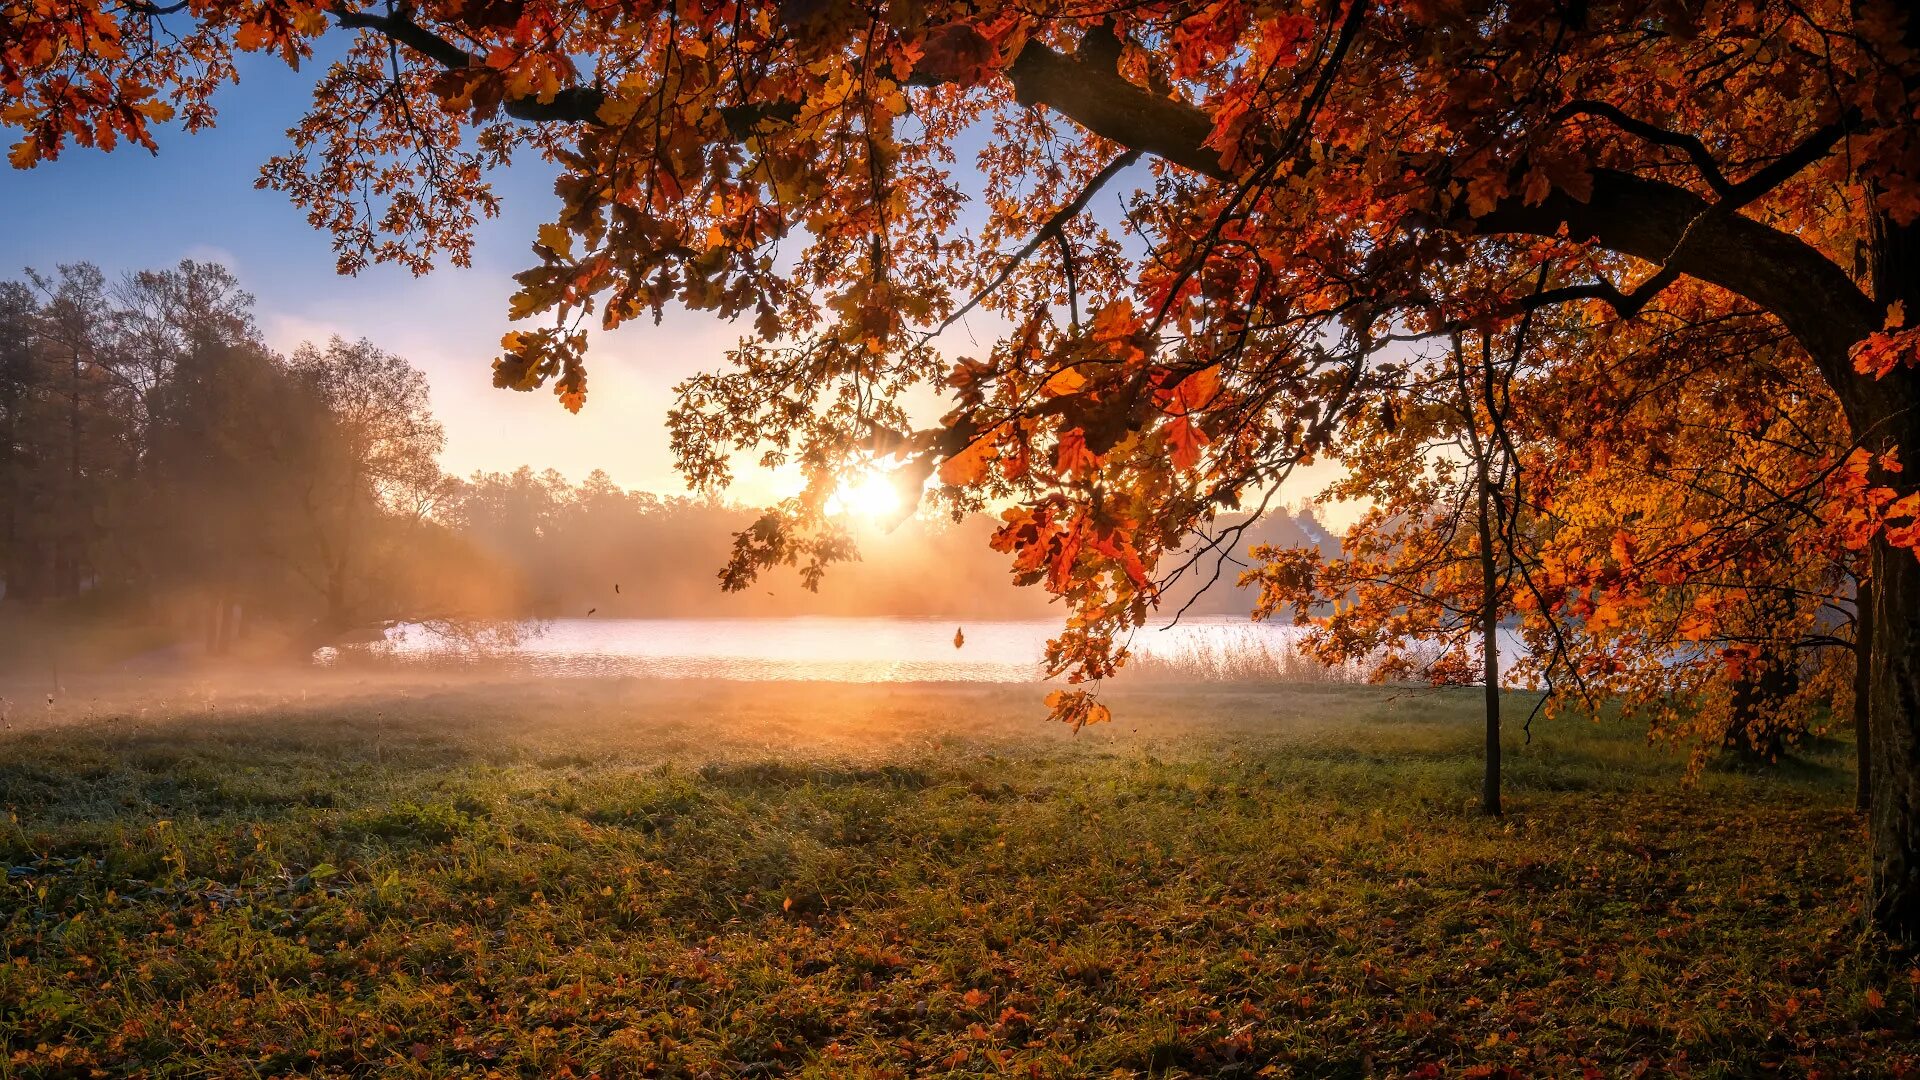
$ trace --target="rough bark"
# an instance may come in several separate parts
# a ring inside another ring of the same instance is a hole
[[[1893,548],[1883,540],[1876,541],[1873,551],[1874,607],[1870,675],[1871,807],[1868,821],[1871,847],[1871,916],[1874,924],[1896,942],[1908,946],[1920,944],[1920,570],[1912,551]]]
[[[1871,749],[1871,908],[1873,923],[1901,946],[1920,946],[1920,562],[1914,551],[1893,547],[1882,538],[1875,542],[1870,573],[1873,589],[1868,738]],[[1877,307],[1903,301],[1909,311],[1920,310],[1920,223],[1902,226],[1882,216],[1873,229],[1872,279]],[[1920,395],[1912,370],[1899,370],[1874,384],[1877,396],[1872,424],[1855,432],[1872,449],[1898,452],[1903,463],[1920,459]],[[1913,482],[1903,474],[1895,482]]]

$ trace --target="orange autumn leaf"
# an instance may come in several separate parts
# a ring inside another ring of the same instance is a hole
[[[1099,458],[1087,446],[1084,430],[1071,428],[1061,432],[1057,443],[1055,457],[1055,468],[1058,473],[1078,479],[1088,478],[1097,471]]]
[[[1086,385],[1087,379],[1072,367],[1067,367],[1053,374],[1045,384],[1046,392],[1057,396],[1075,393]]]
[[[990,466],[999,456],[998,448],[989,435],[977,436],[958,452],[943,460],[938,469],[938,476],[943,483],[955,486],[963,486],[979,482],[985,477]]]
[[[1176,468],[1187,469],[1192,468],[1200,461],[1203,447],[1210,441],[1206,434],[1185,417],[1181,416],[1170,422],[1167,428],[1168,441],[1172,449],[1172,461]]]

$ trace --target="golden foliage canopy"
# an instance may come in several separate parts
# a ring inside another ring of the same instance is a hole
[[[341,269],[466,259],[474,221],[497,210],[489,173],[528,153],[557,165],[555,217],[538,230],[493,375],[499,387],[552,389],[573,410],[587,397],[586,325],[613,327],[676,304],[746,322],[727,369],[683,384],[671,433],[690,482],[724,486],[737,452],[803,468],[808,489],[741,535],[724,583],[742,588],[759,566],[797,562],[811,575],[850,550],[822,509],[838,475],[860,462],[886,462],[909,494],[929,485],[954,510],[1008,503],[996,545],[1070,607],[1049,663],[1075,680],[1107,676],[1162,589],[1232,543],[1215,516],[1260,502],[1293,466],[1339,450],[1357,418],[1410,391],[1407,345],[1463,333],[1501,336],[1530,310],[1554,310],[1569,347],[1531,359],[1521,429],[1579,422],[1626,438],[1685,356],[1606,342],[1731,321],[1766,327],[1845,438],[1872,440],[1858,484],[1833,490],[1868,535],[1914,517],[1887,477],[1889,416],[1915,390],[1904,308],[1875,293],[1868,240],[1920,215],[1915,56],[1902,7],[1886,0],[1458,3],[1447,0],[1155,0],[1124,4],[796,0],[781,4],[547,0],[58,2],[2,0],[0,71],[13,165],[29,168],[77,146],[154,145],[162,125],[203,128],[244,51],[301,63],[324,34],[351,34],[351,45],[315,79],[312,109],[260,175],[335,235]],[[1647,561],[1600,557],[1587,536],[1549,598],[1602,628],[1621,606],[1597,599]],[[977,311],[1002,330],[970,355],[949,356],[940,333]],[[1557,500],[1608,501],[1546,447]],[[932,386],[954,406],[936,426],[915,428],[904,396]],[[1627,531],[1632,552],[1681,542],[1707,507],[1690,504],[1659,538]],[[1076,691],[1056,703],[1069,720],[1099,717]],[[1848,457],[1814,449],[1807,470]]]

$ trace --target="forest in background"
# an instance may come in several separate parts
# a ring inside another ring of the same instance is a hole
[[[112,280],[92,264],[78,264],[0,284],[0,610],[24,627],[50,612],[137,628],[145,648],[185,644],[224,654],[244,639],[303,648],[393,620],[540,617],[865,615],[1027,617],[1047,614],[1046,592],[1012,586],[1006,558],[986,546],[994,520],[913,517],[890,533],[855,524],[863,561],[830,574],[816,594],[788,574],[731,595],[720,590],[715,573],[754,511],[711,497],[676,497],[622,489],[600,470],[576,484],[552,469],[450,476],[439,465],[445,434],[431,411],[427,381],[407,360],[364,340],[304,344],[285,356],[266,345],[253,316],[253,299],[223,265],[188,261]],[[1238,547],[1333,544],[1308,513],[1274,513],[1247,531]],[[1253,595],[1234,587],[1231,563],[1216,588],[1189,609],[1192,614],[1247,614]]]

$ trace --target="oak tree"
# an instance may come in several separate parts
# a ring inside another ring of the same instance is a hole
[[[1072,680],[1110,675],[1167,580],[1191,568],[1216,515],[1261,498],[1291,466],[1325,453],[1393,348],[1409,338],[1507,332],[1529,307],[1641,316],[1672,287],[1700,289],[1702,317],[1750,316],[1779,327],[1812,367],[1865,455],[1855,495],[1870,549],[1873,916],[1897,940],[1920,941],[1920,572],[1911,550],[1920,502],[1899,464],[1920,454],[1920,329],[1920,147],[1914,115],[1920,30],[1892,0],[1533,0],[1497,5],[1445,0],[1152,0],[1118,4],[798,0],[764,5],[640,0],[613,6],[550,0],[6,2],[0,76],[14,164],[26,168],[78,146],[154,145],[159,124],[204,127],[241,51],[301,61],[319,37],[344,30],[351,41],[316,79],[313,109],[261,175],[334,233],[342,267],[466,258],[472,222],[496,208],[488,171],[531,153],[558,167],[556,217],[540,230],[493,377],[506,388],[552,387],[572,409],[586,397],[585,320],[611,327],[676,304],[749,321],[728,369],[685,385],[673,437],[690,480],[721,485],[740,450],[802,468],[808,489],[743,534],[727,584],[780,561],[814,572],[849,550],[822,509],[841,471],[879,459],[956,509],[1010,502],[996,545],[1068,604],[1068,626],[1048,660]],[[1004,329],[973,356],[948,356],[937,332],[979,312]],[[942,385],[954,406],[936,425],[915,424],[906,393]],[[1083,722],[1104,710],[1083,686],[1056,699],[1062,717]]]

